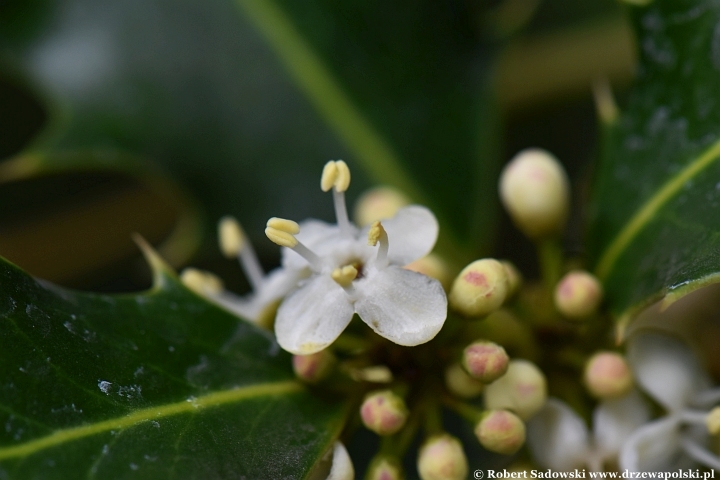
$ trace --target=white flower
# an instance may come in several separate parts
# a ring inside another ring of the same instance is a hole
[[[322,350],[332,343],[348,325],[355,313],[378,334],[400,345],[412,346],[427,342],[440,331],[447,315],[447,298],[439,282],[424,275],[403,269],[405,265],[429,253],[434,245],[438,234],[438,224],[433,214],[422,206],[409,206],[399,210],[395,217],[361,230],[349,222],[343,193],[349,184],[349,171],[343,161],[326,164],[321,185],[325,191],[333,189],[337,226],[314,220],[306,221],[301,224],[277,218],[270,219],[266,233],[271,240],[283,247],[283,267],[295,271],[310,270],[311,276],[300,283],[299,288],[284,299],[277,313],[275,328],[277,339],[282,348],[294,354],[309,354]]]
[[[602,401],[593,412],[593,433],[589,432],[585,423],[566,403],[554,398],[550,398],[543,409],[527,423],[527,443],[534,458],[541,467],[560,471],[569,471],[573,469],[586,467],[593,471],[603,471],[606,463],[616,464],[618,453],[626,438],[635,430],[649,420],[648,407],[637,391],[633,390],[621,398]]]
[[[672,337],[658,333],[643,333],[631,338],[628,347],[628,359],[636,379],[640,386],[667,411],[667,415],[640,428],[624,444],[619,459],[621,468],[633,471],[670,471],[679,468],[688,468],[698,463],[713,469],[720,470],[720,459],[703,445],[709,441],[708,429],[709,411],[720,399],[720,389],[710,389],[710,380],[691,350],[682,342]]]
[[[337,440],[333,445],[325,454],[316,465],[307,478],[310,480],[354,480],[354,468],[350,457],[344,445]]]

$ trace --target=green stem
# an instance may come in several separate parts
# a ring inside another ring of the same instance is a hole
[[[559,242],[556,238],[541,240],[537,245],[541,274],[546,287],[552,292],[555,288],[561,277],[562,272],[563,260],[562,250]]]
[[[482,411],[480,411],[474,407],[466,403],[451,397],[445,396],[447,397],[443,397],[443,404],[460,415],[462,417],[474,425],[479,421],[482,416]]]

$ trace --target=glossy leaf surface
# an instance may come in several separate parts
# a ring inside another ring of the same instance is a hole
[[[151,479],[164,478],[249,478],[258,479],[303,478],[332,444],[342,425],[343,410],[338,403],[317,398],[294,380],[289,356],[278,347],[271,334],[260,330],[191,294],[167,271],[156,270],[156,286],[145,294],[117,296],[81,294],[40,283],[4,260],[0,264],[0,369],[3,373],[0,394],[0,478],[24,479],[115,478]]]
[[[657,0],[644,7],[628,7],[636,34],[640,60],[635,84],[619,118],[605,129],[605,142],[597,177],[589,238],[590,252],[597,273],[603,282],[611,308],[616,314],[628,313],[667,294],[670,301],[699,286],[717,281],[720,269],[720,126],[720,6],[716,2],[703,0]]]

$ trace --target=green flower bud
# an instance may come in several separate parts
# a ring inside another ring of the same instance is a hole
[[[573,271],[565,275],[557,285],[554,298],[556,307],[561,314],[570,319],[581,319],[595,313],[602,299],[602,287],[598,279],[586,271]]]
[[[499,187],[501,200],[516,226],[530,238],[536,239],[557,235],[564,227],[569,207],[569,183],[561,163],[550,153],[540,149],[527,149],[517,154],[507,165],[501,174]]]
[[[505,267],[495,259],[482,259],[473,262],[464,268],[454,282],[449,295],[449,302],[451,307],[463,315],[470,317],[487,315],[500,307],[506,298],[508,291],[508,282]]]
[[[612,352],[599,352],[592,356],[585,366],[584,377],[585,384],[589,392],[594,396],[601,399],[615,398],[625,394],[633,387],[633,377],[630,369],[624,357],[618,353]]]
[[[484,383],[489,383],[493,382],[504,375],[507,370],[509,362],[509,358],[503,347],[495,343],[488,341],[476,341],[464,349],[462,362],[465,368],[472,377]]]
[[[335,364],[335,356],[327,349],[308,355],[293,355],[292,361],[295,374],[298,378],[307,383],[314,384],[326,378],[332,371]]]
[[[468,463],[461,444],[458,439],[448,434],[441,434],[429,438],[420,449],[419,454],[417,467],[421,480],[466,480],[468,473]]]
[[[408,415],[408,411],[403,399],[389,390],[374,392],[368,395],[361,406],[360,411],[361,418],[365,426],[379,435],[390,435],[396,433],[406,422]]]
[[[483,383],[471,377],[458,362],[447,368],[445,372],[445,383],[448,390],[454,395],[463,398],[474,398],[481,394],[484,387]]]
[[[481,445],[488,450],[497,453],[505,455],[509,455],[518,451],[525,442],[526,434],[525,424],[517,415],[505,410],[492,410],[484,414],[482,420],[475,426],[475,433]]]
[[[543,407],[547,399],[547,383],[544,375],[536,365],[526,360],[515,360],[510,361],[506,374],[486,387],[484,393],[486,409],[495,410],[506,409],[514,412],[523,420],[529,419]]]

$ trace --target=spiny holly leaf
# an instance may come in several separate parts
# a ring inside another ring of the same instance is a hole
[[[640,61],[636,80],[623,113],[606,128],[604,148],[595,191],[589,239],[591,255],[598,275],[603,281],[612,310],[626,319],[649,302],[665,297],[668,303],[696,288],[720,280],[720,100],[720,4],[710,0],[657,0],[644,7],[629,8],[637,39]]]
[[[164,478],[201,479],[239,478],[258,479],[304,478],[332,444],[343,422],[343,408],[336,402],[318,399],[293,379],[289,356],[278,347],[272,336],[189,293],[155,258],[156,286],[145,294],[114,296],[76,293],[37,281],[0,258],[0,426],[0,478],[24,479],[115,478],[152,479]]]

